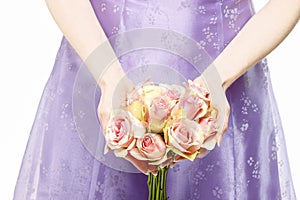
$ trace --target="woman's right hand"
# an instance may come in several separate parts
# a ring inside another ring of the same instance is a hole
[[[110,114],[112,110],[117,108],[124,107],[124,106],[126,102],[126,98],[127,94],[133,90],[134,86],[132,82],[128,79],[125,80],[118,84],[117,86],[113,84],[106,84],[106,86],[102,88],[101,89],[101,96],[100,101],[97,112],[98,113],[98,117],[103,128],[103,134],[105,134],[105,126],[106,128],[109,121],[110,115]],[[140,171],[146,175],[149,171],[155,174],[157,173],[157,169],[154,165],[149,165],[147,162],[141,161],[137,159],[130,155],[130,152],[128,152],[127,156],[123,157],[130,162]]]
[[[99,120],[100,120],[101,125],[104,129],[106,127],[109,120],[110,114],[112,110],[120,108],[125,106],[126,102],[126,98],[127,94],[133,90],[134,90],[134,85],[130,79],[124,78],[118,83],[112,83],[110,84],[108,83],[101,87],[101,96],[97,111]]]
[[[102,127],[103,127],[103,134],[105,134],[105,126],[106,128],[110,118],[110,114],[112,110],[124,107],[126,106],[126,98],[128,93],[132,92],[135,88],[134,84],[129,78],[125,76],[123,72],[119,71],[116,73],[115,69],[110,69],[106,70],[106,74],[103,75],[103,79],[99,80],[99,85],[101,89],[101,96],[99,104],[97,110],[98,117]],[[156,166],[150,165],[146,162],[138,160],[131,156],[130,151],[124,159],[130,162],[140,171],[145,174],[149,172],[156,174],[158,170]],[[118,67],[120,68],[120,64],[117,62]],[[116,66],[111,67],[117,67]]]

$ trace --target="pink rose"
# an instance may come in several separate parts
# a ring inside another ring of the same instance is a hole
[[[176,102],[171,100],[169,97],[165,96],[158,96],[160,97],[156,97],[151,100],[149,105],[147,106],[146,119],[148,121],[149,125],[149,129],[151,132],[155,132],[157,133],[162,132],[165,122],[170,115],[172,110],[174,107],[176,103]]]
[[[157,164],[157,165],[163,162],[166,158],[166,147],[165,143],[160,135],[155,133],[146,133],[142,138],[138,138],[136,143],[136,147],[130,150],[130,154],[135,158],[139,160],[143,160],[153,162],[153,164]]]
[[[170,85],[162,84],[156,85],[150,82],[146,82],[141,85],[136,87],[136,89],[127,95],[127,108],[135,117],[141,121],[143,121],[148,124],[149,132],[161,132],[167,119],[170,115],[171,111],[179,100],[183,95],[185,91],[185,87],[174,85]]]
[[[206,101],[210,101],[211,97],[210,98],[210,94],[207,88],[204,87],[199,84],[189,80],[188,82],[188,86],[191,90],[192,91],[196,93],[197,93],[198,96]]]
[[[160,87],[162,91],[162,95],[169,97],[172,100],[178,100],[184,95],[185,89],[184,87],[177,85],[173,85],[159,84],[159,88]]]
[[[184,118],[172,122],[171,125],[166,127],[165,132],[165,140],[167,144],[167,147],[171,147],[169,148],[175,153],[181,156],[190,160],[194,160],[197,155],[199,152],[198,151],[203,143],[205,138],[205,134],[201,126],[196,122],[195,121]]]
[[[146,131],[141,122],[134,117],[131,113],[124,110],[117,110],[113,112],[112,112],[107,126],[105,132],[106,143],[107,147],[105,151],[106,154],[108,150],[119,150],[114,152],[120,156],[126,156],[127,152],[127,150],[129,150],[134,147],[135,143],[135,138],[142,137],[145,133]]]
[[[210,94],[206,88],[201,87],[190,81],[189,84],[186,89],[186,92],[181,100],[179,104],[183,111],[186,117],[187,118],[193,120],[197,120],[202,117],[206,115],[208,108],[210,104]]]
[[[126,97],[126,104],[127,106],[132,104],[133,102],[138,101],[142,101],[141,94],[142,90],[141,92],[141,88],[135,88],[135,89],[128,93]]]
[[[204,143],[203,141],[202,147],[208,150],[212,150],[218,142],[219,139],[218,130],[217,128],[214,120],[213,117],[210,116],[210,117],[200,119],[199,122],[199,124],[204,132],[205,136]]]
[[[202,118],[198,121],[200,122],[198,122],[204,132],[205,136],[205,138],[210,137],[210,136],[215,134],[217,131],[216,127],[215,122],[212,116],[208,116],[210,117]]]

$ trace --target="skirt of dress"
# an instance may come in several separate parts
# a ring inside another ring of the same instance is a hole
[[[215,149],[202,159],[198,159],[193,162],[186,161],[178,163],[169,171],[167,182],[167,194],[171,200],[201,199],[248,199],[252,200],[273,199],[284,199],[291,200],[296,199],[290,172],[283,131],[273,93],[266,59],[263,59],[235,82],[227,91],[227,97],[231,107],[231,111],[228,129],[223,138],[221,147]],[[73,94],[74,86],[82,61],[64,37],[63,37],[54,66],[41,98],[26,149],[16,186],[14,200],[33,199],[76,199],[80,200],[91,199],[117,200],[122,199],[147,199],[147,176],[140,173],[129,173],[109,167],[90,153],[79,136],[73,110]],[[98,19],[108,37],[130,30],[152,27],[171,30],[191,38],[214,59],[226,46],[254,13],[250,0],[168,0],[164,1],[154,0],[92,0],[91,3]],[[125,70],[129,70],[133,66],[148,65],[153,62],[166,66],[170,66],[186,76],[195,76],[188,64],[181,58],[154,50],[142,49],[131,54],[122,56],[120,60]],[[96,108],[101,94],[97,87],[93,106]],[[159,72],[155,72],[157,76],[162,78],[167,75]],[[78,116],[84,118],[86,113],[82,111]],[[150,38],[141,38],[146,40]]]

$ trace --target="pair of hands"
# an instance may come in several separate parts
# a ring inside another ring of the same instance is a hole
[[[111,111],[116,108],[124,107],[126,100],[126,95],[135,89],[135,87],[133,83],[130,79],[126,78],[120,78],[120,81],[114,81],[114,84],[104,84],[100,85],[101,89],[101,97],[99,105],[97,111],[98,116],[101,123],[102,127],[106,127],[108,123]],[[155,174],[159,171],[156,166],[150,165],[146,162],[138,160],[129,154],[125,158],[133,164],[137,169],[145,174],[149,172]],[[227,99],[226,102],[226,113],[224,125],[222,131],[222,135],[226,131],[230,112],[230,108]],[[194,80],[194,82],[199,84],[204,87],[207,87],[201,75]],[[173,162],[171,166],[175,163]]]

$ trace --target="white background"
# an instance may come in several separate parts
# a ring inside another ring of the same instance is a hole
[[[44,1],[38,1],[30,0],[24,1],[19,0],[15,1],[2,1],[0,8],[0,51],[1,55],[0,72],[0,166],[0,200],[12,199],[15,184],[23,155],[39,101],[46,82],[51,72],[62,35],[60,31],[57,27],[48,11]],[[300,194],[300,174],[299,143],[300,135],[299,127],[300,99],[299,95],[300,77],[298,74],[300,66],[300,22],[297,26],[283,43],[268,56],[269,64],[275,93],[285,131],[286,140],[295,189],[299,197]],[[260,7],[264,4],[264,0],[255,0],[255,6]]]

